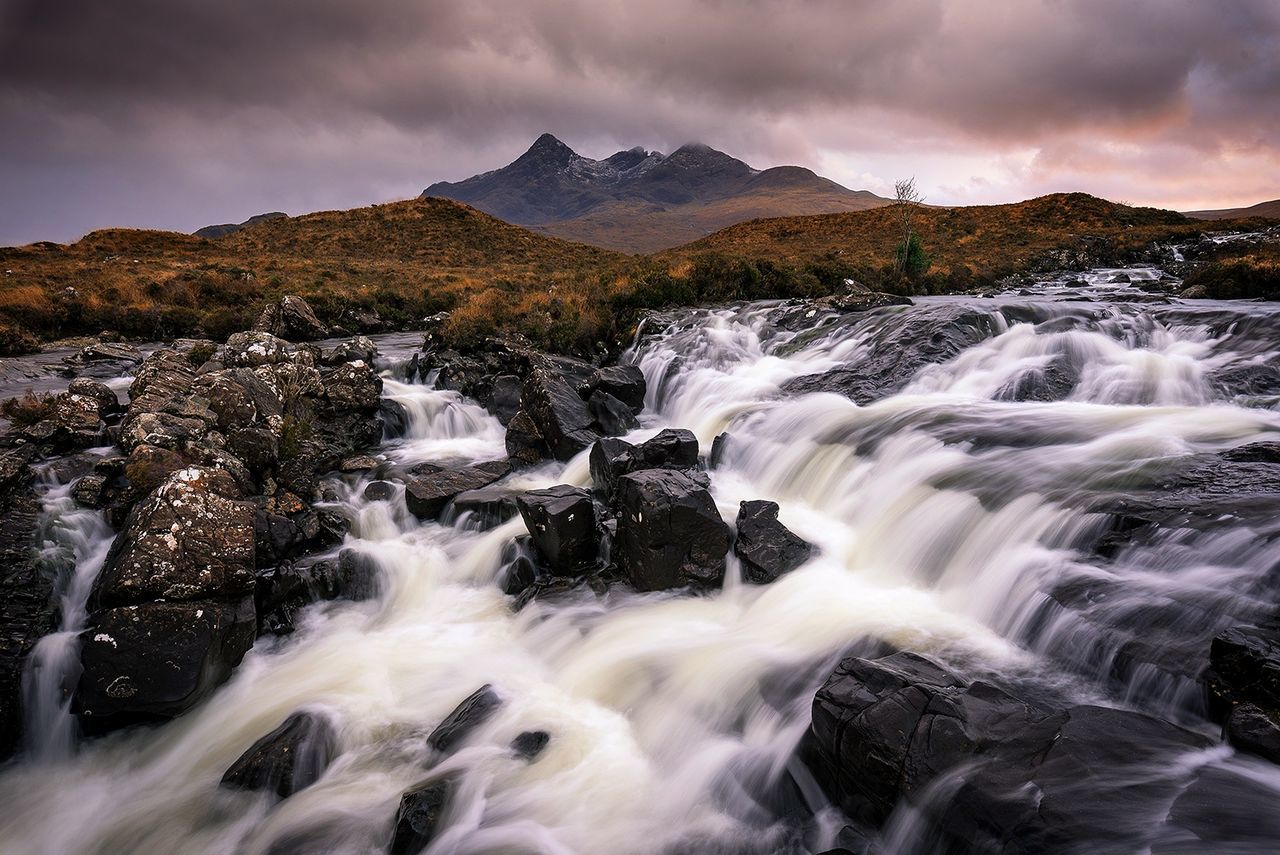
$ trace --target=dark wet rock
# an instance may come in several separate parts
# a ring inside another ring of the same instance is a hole
[[[503,561],[504,565],[500,579],[500,587],[508,596],[520,596],[537,581],[538,571],[533,553],[532,537],[523,534],[509,542],[504,552]]]
[[[491,486],[460,493],[453,498],[453,508],[455,515],[470,513],[472,524],[482,529],[490,529],[508,521],[519,513],[516,501],[519,491],[499,486]]]
[[[1056,358],[1043,367],[1024,371],[995,393],[994,399],[1008,401],[1031,401],[1048,402],[1064,400],[1069,397],[1079,380],[1079,372],[1063,358]]]
[[[38,640],[55,629],[58,617],[53,577],[36,559],[34,536],[41,505],[31,488],[25,460],[30,450],[0,453],[0,475],[9,471],[7,490],[0,485],[0,621],[0,764],[18,748],[23,735],[24,719],[21,701],[26,659]],[[12,474],[16,460],[22,466],[17,474]]]
[[[74,366],[79,366],[103,362],[136,363],[142,360],[143,353],[131,345],[119,342],[95,342],[84,347],[71,357],[67,357],[65,361]]]
[[[918,306],[908,314],[895,316],[895,323],[869,324],[857,330],[866,332],[864,355],[859,360],[823,373],[798,377],[783,383],[783,390],[795,394],[830,392],[842,395],[864,405],[896,393],[906,386],[923,366],[948,361],[964,350],[999,333],[996,321],[991,314],[959,305],[941,304],[930,306]],[[813,336],[830,334],[831,330],[825,329],[810,336],[802,334],[789,344],[790,348],[803,347]],[[878,315],[860,316],[867,322],[878,320]]]
[[[383,424],[384,437],[388,439],[400,438],[407,432],[409,417],[403,405],[397,401],[385,398],[380,401],[379,408],[379,416]]]
[[[222,776],[221,785],[229,788],[253,791],[270,791],[284,799],[317,781],[337,754],[337,733],[327,716],[309,712],[300,712],[289,716],[281,725],[252,744]]]
[[[730,545],[729,531],[705,486],[684,473],[672,470],[648,469],[624,475],[618,480],[617,499],[620,510],[613,557],[637,590],[650,591],[686,586],[709,587],[719,585],[723,579],[726,555]]]
[[[235,597],[252,591],[255,555],[254,511],[250,505],[232,499],[238,491],[224,472],[193,467],[174,472],[159,488],[130,512],[124,529],[113,544],[94,587],[92,602],[97,609],[158,599],[177,600]]]
[[[566,485],[559,485],[548,488],[526,492],[518,496],[516,502],[536,548],[553,574],[560,575],[576,575],[595,564],[599,547],[594,508],[590,494],[586,490]]]
[[[822,297],[813,301],[813,305],[843,313],[867,311],[888,306],[902,306],[913,305],[909,297],[870,290],[864,287],[850,293]]]
[[[515,414],[507,425],[505,444],[508,455],[514,463],[522,465],[534,465],[543,459],[545,446],[540,430],[528,413],[521,409]]]
[[[451,779],[443,778],[420,785],[403,794],[397,811],[393,836],[389,849],[390,855],[416,855],[430,844],[440,829],[453,786]]]
[[[967,681],[944,667],[914,654],[899,653],[873,660],[850,656],[840,663],[813,700],[813,723],[803,749],[807,764],[825,791],[853,820],[872,825],[880,825],[903,799],[923,812],[921,819],[938,841],[939,851],[993,851],[1019,853],[1066,851],[1103,840],[1132,852],[1135,843],[1123,837],[1136,831],[1133,816],[1157,815],[1182,786],[1173,776],[1141,773],[1177,753],[1199,750],[1210,744],[1203,737],[1141,713],[1083,705],[1055,711],[1035,708],[986,681]],[[968,764],[963,781],[940,796],[932,796],[928,785],[962,764]]]
[[[588,409],[601,432],[610,436],[622,435],[638,427],[639,423],[629,406],[609,393],[597,388],[591,395],[588,401]]]
[[[1255,773],[1227,768],[1208,766],[1176,797],[1168,811],[1168,825],[1175,829],[1167,844],[1158,843],[1149,849],[1155,855],[1217,855],[1273,852],[1280,835],[1280,819],[1267,800],[1265,807],[1260,803],[1260,789]],[[1127,851],[1142,851],[1139,846]]]
[[[427,740],[429,746],[442,754],[449,754],[458,747],[478,728],[491,718],[503,701],[491,685],[486,684],[462,701],[454,710],[449,713],[431,733]]]
[[[110,609],[93,614],[89,627],[80,636],[82,670],[73,699],[73,709],[88,730],[102,731],[142,721],[171,718],[188,710],[224,681],[254,642],[256,624],[252,597],[236,601],[153,602]]]
[[[714,469],[719,467],[724,460],[727,453],[731,440],[731,435],[726,432],[717,435],[713,440],[711,449],[708,458],[708,468]]]
[[[307,302],[299,296],[288,295],[264,307],[253,327],[254,331],[267,332],[291,342],[302,342],[319,340],[328,337],[328,330],[318,319]]]
[[[382,380],[368,362],[359,361],[344,363],[321,374],[325,395],[330,405],[337,411],[371,412],[378,410],[381,400]]]
[[[514,752],[520,757],[528,761],[534,760],[546,748],[550,740],[550,734],[545,731],[526,731],[519,734],[513,739],[511,746]]]
[[[767,584],[790,572],[809,560],[813,551],[812,545],[792,532],[778,520],[779,506],[772,501],[742,501],[736,523],[737,534],[733,551],[741,561],[744,578],[753,584]]]
[[[598,369],[585,386],[583,398],[589,398],[598,390],[618,400],[633,412],[638,412],[643,408],[646,390],[646,382],[643,374],[637,366],[628,364],[611,366]]]
[[[344,548],[337,557],[308,562],[286,563],[260,577],[255,593],[262,632],[282,635],[295,631],[298,613],[315,602],[341,600],[361,601],[375,598],[380,590],[380,573],[376,562],[354,550]]]
[[[594,486],[607,501],[614,496],[618,479],[631,472],[650,469],[694,470],[698,463],[698,441],[691,431],[680,429],[665,429],[646,442],[636,445],[614,438],[604,438],[596,443],[589,458],[589,463]]]
[[[494,377],[488,407],[489,411],[505,426],[510,423],[520,408],[522,397],[522,382],[518,376],[505,374]]]
[[[318,516],[309,509],[287,515],[260,508],[255,511],[254,521],[255,537],[255,565],[260,568],[273,566],[284,560],[300,556],[316,548],[320,530]]]
[[[367,485],[363,493],[363,497],[368,501],[389,501],[395,497],[396,493],[396,486],[392,482],[384,481],[373,481]]]
[[[485,487],[508,475],[511,468],[506,461],[495,461],[457,469],[444,469],[409,479],[405,485],[405,501],[409,511],[420,519],[437,519],[448,503],[460,493]]]
[[[1242,626],[1226,630],[1213,639],[1210,650],[1210,671],[1205,677],[1218,709],[1226,710],[1234,703],[1253,703],[1270,710],[1280,710],[1280,628],[1272,627]]]
[[[362,335],[341,342],[332,349],[323,354],[321,361],[324,366],[336,366],[349,362],[361,361],[373,366],[378,353],[377,345],[370,339]]]
[[[1224,740],[1238,750],[1261,757],[1273,763],[1280,763],[1280,710],[1269,711],[1250,703],[1242,703],[1233,708],[1227,718],[1223,732]]]
[[[526,379],[523,387],[521,408],[535,427],[545,455],[558,460],[567,460],[587,448],[600,437],[587,406],[565,378],[548,368],[540,367],[534,369]]]

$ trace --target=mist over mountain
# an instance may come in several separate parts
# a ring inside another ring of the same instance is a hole
[[[803,167],[783,166],[760,170],[709,146],[691,142],[668,154],[636,147],[597,161],[583,156],[549,133],[541,135],[527,151],[509,165],[459,182],[439,182],[427,187],[422,196],[459,200],[508,221],[561,237],[632,252],[656,251],[697,239],[723,227],[754,218],[862,210],[882,206],[889,201],[866,190],[850,190]]]

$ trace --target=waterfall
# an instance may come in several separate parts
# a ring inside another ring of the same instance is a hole
[[[33,756],[0,773],[0,839],[12,853],[382,851],[401,795],[434,768],[422,737],[477,687],[490,683],[504,702],[467,745],[433,770],[458,776],[445,828],[430,852],[818,852],[835,843],[834,809],[794,760],[815,692],[842,653],[888,643],[1068,700],[1128,706],[1211,733],[1188,662],[1223,627],[1259,615],[1280,547],[1246,523],[1159,531],[1102,559],[1091,553],[1114,496],[1158,487],[1173,465],[1252,442],[1280,440],[1280,413],[1225,384],[1226,372],[1276,359],[1275,309],[1250,304],[1150,303],[1137,299],[1159,271],[1129,268],[1130,284],[1112,282],[1117,271],[1094,271],[1078,282],[1048,281],[1032,294],[918,299],[915,305],[847,315],[770,302],[681,312],[639,339],[625,357],[643,370],[649,390],[638,439],[668,425],[692,429],[706,452],[722,432],[730,436],[711,478],[711,493],[727,521],[748,498],[777,501],[786,526],[818,547],[809,562],[767,586],[743,585],[734,559],[723,589],[703,596],[580,589],[515,610],[498,586],[509,541],[526,531],[520,517],[483,532],[461,521],[420,521],[405,510],[402,490],[378,502],[364,498],[365,475],[343,475],[334,502],[354,523],[344,545],[375,562],[383,580],[377,600],[316,604],[288,639],[261,638],[227,684],[191,712],[164,726],[121,732],[70,755],[71,725],[59,688],[110,533],[98,514],[74,508],[64,485],[45,491],[48,547],[76,567],[63,587],[62,629],[42,642],[34,661]],[[505,457],[503,425],[457,392],[387,378],[383,395],[406,413],[405,435],[387,440],[379,453],[396,465],[477,462]],[[336,722],[340,755],[319,781],[283,802],[217,787],[219,778],[244,749],[301,707],[326,709]],[[1249,776],[1255,791],[1236,795],[1261,810],[1280,796],[1280,772],[1225,750],[1164,758],[1152,774],[1180,779],[1205,765]],[[955,770],[887,826],[878,851],[932,851],[921,804],[952,798],[964,770]],[[504,483],[516,490],[590,482],[585,455],[516,472]],[[551,735],[533,764],[511,752],[512,739],[531,729]],[[1167,646],[1163,656],[1139,660],[1132,652],[1144,640]],[[815,384],[828,375],[856,391],[849,396]],[[1162,817],[1137,817],[1156,834]]]

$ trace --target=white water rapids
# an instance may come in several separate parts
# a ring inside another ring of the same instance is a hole
[[[384,852],[400,794],[426,777],[431,759],[423,738],[459,701],[488,682],[504,697],[499,711],[444,765],[463,777],[432,853],[818,852],[830,846],[842,822],[794,762],[789,769],[818,820],[797,829],[760,792],[782,776],[808,723],[810,700],[842,650],[866,638],[933,655],[1072,699],[1131,706],[1210,732],[1190,678],[1167,669],[1114,675],[1116,647],[1137,633],[1131,615],[1151,612],[1202,655],[1215,631],[1262,610],[1258,585],[1280,556],[1252,531],[1229,527],[1149,548],[1134,547],[1103,568],[1078,548],[1103,523],[1088,498],[1149,483],[1173,460],[1280,437],[1276,402],[1227,398],[1213,382],[1215,372],[1276,359],[1272,306],[1197,303],[1168,306],[1116,300],[1101,270],[1080,290],[1095,302],[1064,301],[1055,289],[997,300],[926,298],[818,332],[781,330],[771,304],[689,312],[628,355],[645,373],[650,390],[637,441],[668,425],[694,430],[705,453],[721,431],[732,435],[711,484],[722,515],[731,523],[741,499],[777,500],[784,524],[819,547],[810,563],[765,587],[744,585],[732,558],[724,589],[707,596],[579,592],[514,611],[499,588],[505,543],[525,530],[519,518],[487,532],[414,519],[401,500],[366,502],[360,477],[346,476],[339,504],[353,524],[346,544],[377,561],[384,582],[376,601],[319,603],[288,638],[263,637],[217,694],[176,721],[71,746],[64,710],[37,709],[46,722],[27,755],[0,773],[0,850],[7,855]],[[865,405],[832,393],[781,395],[785,381],[868,359],[908,316],[961,307],[987,316],[993,333],[941,362],[910,367],[895,394]],[[327,710],[338,725],[341,753],[318,782],[281,802],[217,786],[222,774],[248,746],[300,708]],[[409,433],[380,452],[397,463],[504,458],[503,427],[459,394],[387,379],[384,393],[409,411]],[[77,569],[66,595],[74,605],[49,647],[73,643],[87,590],[72,591],[101,565],[108,534],[101,520],[64,502],[66,487],[51,487],[45,505],[72,537]],[[1045,591],[1080,577],[1105,577],[1120,593],[1085,616],[1045,610]],[[1075,384],[1064,401],[1008,400],[1009,387],[1056,364],[1071,368]],[[1223,750],[1194,759],[1248,771],[1260,806],[1280,800],[1280,771]],[[590,483],[586,455],[512,475],[517,486]],[[885,831],[886,851],[932,851],[905,813]],[[551,742],[533,763],[514,755],[509,743],[526,730],[546,730]],[[1194,761],[1169,757],[1169,774]]]

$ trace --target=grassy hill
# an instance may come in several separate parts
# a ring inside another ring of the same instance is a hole
[[[394,324],[406,324],[434,312],[458,308],[487,290],[507,295],[506,303],[517,304],[528,294],[543,294],[565,281],[617,267],[626,259],[620,254],[529,232],[456,202],[440,199],[416,200],[265,221],[216,240],[169,232],[117,229],[97,231],[70,245],[46,243],[0,250],[0,324],[23,328],[44,339],[110,330],[129,337],[152,339],[201,334],[218,338],[250,324],[262,300],[289,292],[304,295],[324,321],[337,322],[343,309],[353,305],[373,307]]]
[[[0,250],[0,351],[16,352],[34,341],[109,331],[146,341],[198,334],[219,340],[250,325],[263,301],[288,293],[302,295],[326,323],[341,323],[351,307],[373,307],[395,328],[418,328],[428,314],[450,311],[443,333],[453,344],[464,345],[496,332],[521,333],[544,348],[590,355],[628,342],[639,314],[649,309],[746,299],[817,296],[842,291],[850,277],[876,289],[916,293],[945,292],[980,287],[1009,274],[1035,269],[1120,263],[1137,257],[1149,244],[1196,237],[1206,225],[1173,212],[1119,205],[1082,194],[1057,194],[1010,205],[919,209],[914,225],[933,263],[928,272],[909,281],[893,275],[892,261],[899,238],[889,209],[755,220],[730,227],[681,247],[650,256],[632,256],[531,232],[456,202],[434,198],[267,220],[214,240],[168,232],[113,229],[96,232],[69,246],[46,243]],[[1262,249],[1233,260],[1226,278],[1204,280],[1213,292],[1271,293],[1276,273],[1274,253]],[[1245,228],[1266,222],[1254,220],[1214,225]]]
[[[1261,217],[1280,220],[1280,199],[1262,202],[1248,207],[1227,209],[1207,210],[1186,212],[1186,216],[1196,219],[1207,220],[1224,220],[1254,217]]]
[[[933,275],[949,278],[992,278],[1019,271],[1052,253],[1070,252],[1104,240],[1115,251],[1137,248],[1149,242],[1196,235],[1205,225],[1170,211],[1124,206],[1081,193],[1048,195],[1016,204],[943,208],[920,208],[914,217],[914,227],[931,259]],[[735,225],[665,254],[670,259],[685,259],[709,252],[758,259],[780,260],[801,265],[833,260],[874,277],[890,265],[901,239],[890,207],[856,212],[758,220]]]

